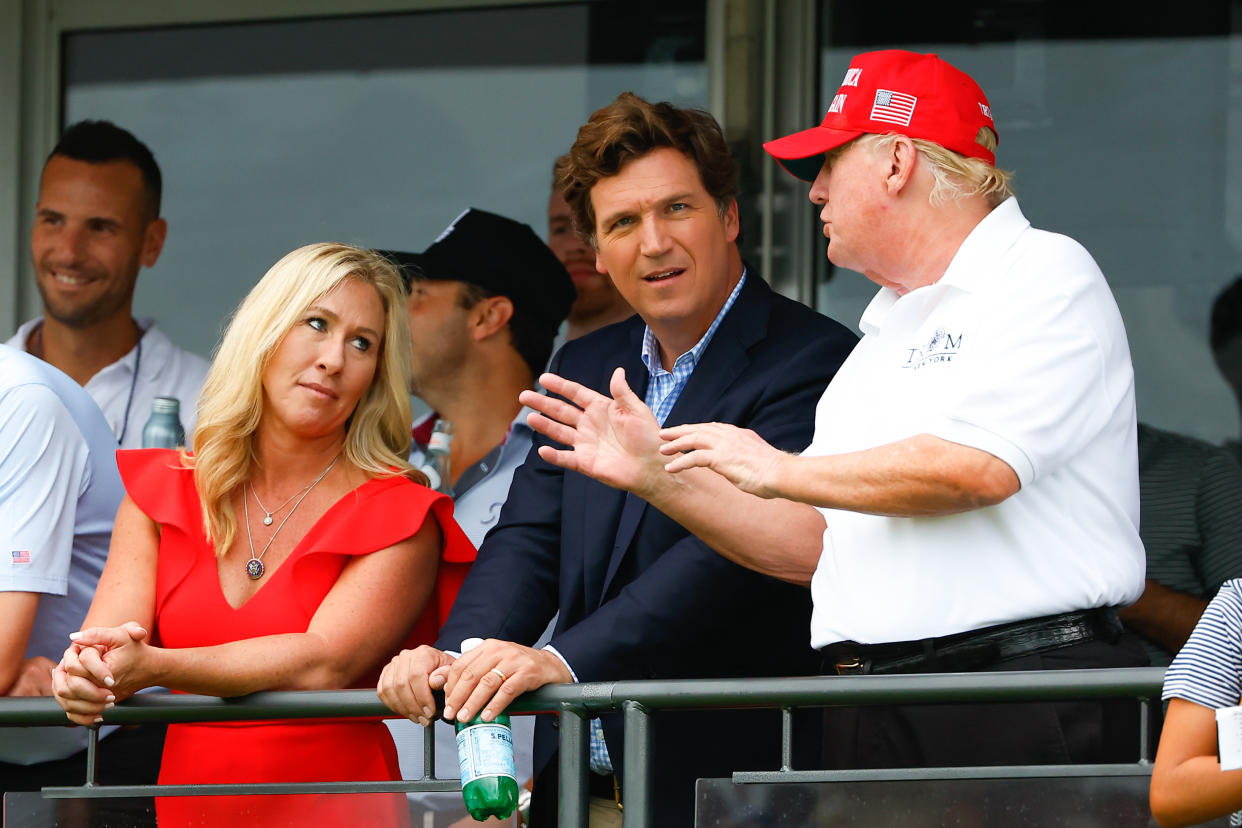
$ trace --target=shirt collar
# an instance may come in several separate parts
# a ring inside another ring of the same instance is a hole
[[[972,229],[955,254],[944,274],[933,286],[953,287],[969,292],[977,288],[981,279],[986,279],[991,270],[1030,225],[1014,197],[1009,197],[991,211]],[[873,334],[878,332],[891,309],[901,297],[892,288],[881,288],[865,309],[858,326],[864,334]]]
[[[938,284],[955,287],[967,291],[973,291],[982,279],[986,279],[997,262],[1001,260],[1023,232],[1030,228],[1030,224],[1020,209],[1016,198],[1009,197],[985,216],[970,232],[959,248]]]
[[[412,444],[419,449],[423,449],[429,444],[435,422],[440,418],[438,412],[431,411],[414,421],[411,430]],[[511,422],[505,436],[500,445],[504,445],[510,438],[514,432],[533,432],[527,421],[527,416],[535,411],[527,406],[522,406],[518,413]]]
[[[747,272],[744,268],[742,275],[720,310],[703,336],[690,350],[676,358],[675,364],[686,362],[693,368],[723,320],[735,302],[746,281]],[[659,359],[659,344],[649,326],[645,326],[644,331],[641,357],[650,377],[666,373]]]

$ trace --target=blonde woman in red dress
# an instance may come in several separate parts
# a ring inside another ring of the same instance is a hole
[[[409,466],[408,329],[401,280],[387,260],[371,252],[338,244],[316,244],[293,251],[272,267],[241,305],[225,334],[203,390],[192,453],[152,449],[117,453],[127,495],[119,510],[109,557],[87,620],[52,675],[56,697],[72,721],[97,722],[105,708],[148,686],[227,697],[263,690],[328,689],[373,686],[380,667],[403,645],[433,639],[437,620],[431,599],[439,560],[473,558],[473,549],[451,516],[451,501],[419,484]],[[379,720],[297,721],[170,725],[160,773],[160,784],[400,779],[395,749],[385,726]],[[162,797],[157,802],[161,825],[228,819],[246,824],[406,825],[405,797],[399,793],[358,796]]]

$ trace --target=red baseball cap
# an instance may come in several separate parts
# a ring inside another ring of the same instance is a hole
[[[822,154],[864,134],[896,133],[931,141],[963,155],[995,163],[994,153],[975,142],[979,128],[986,126],[996,132],[987,98],[972,78],[935,55],[896,50],[862,53],[853,59],[821,125],[765,143],[763,148],[794,176],[812,182],[822,166]]]

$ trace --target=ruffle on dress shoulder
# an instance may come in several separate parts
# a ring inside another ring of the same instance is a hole
[[[191,536],[204,537],[202,514],[194,481],[194,470],[182,467],[179,451],[167,449],[130,449],[116,451],[117,463],[126,492],[142,512],[161,526],[172,525]]]
[[[343,497],[321,519],[312,551],[352,555],[365,554],[392,546],[416,534],[422,527],[430,510],[440,527],[443,539],[442,560],[468,563],[475,559],[476,550],[452,517],[452,499],[417,484],[401,475],[369,481]]]
[[[192,570],[196,554],[214,554],[207,543],[201,508],[195,484],[193,469],[183,467],[178,450],[160,449],[117,450],[118,468],[127,493],[138,508],[160,527],[159,561],[156,574],[157,618],[170,594]]]
[[[323,559],[323,554],[349,556],[364,555],[390,547],[415,535],[421,529],[430,511],[439,525],[442,538],[441,560],[451,562],[472,562],[476,554],[474,547],[452,517],[452,500],[397,474],[393,477],[372,479],[343,497],[326,512],[294,563],[298,589],[316,579],[306,576],[320,567],[332,565]],[[303,602],[316,607],[319,599],[308,590]]]

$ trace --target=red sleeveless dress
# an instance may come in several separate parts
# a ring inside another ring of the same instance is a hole
[[[452,500],[402,477],[372,479],[344,496],[326,512],[261,588],[241,607],[233,608],[221,592],[214,550],[207,543],[192,470],[181,468],[177,452],[166,450],[118,451],[118,463],[128,495],[161,529],[157,574],[153,644],[168,648],[203,647],[266,635],[303,632],[349,559],[391,546],[416,534],[430,512],[445,538],[438,588],[404,646],[431,643],[449,609],[441,594],[454,589],[476,553],[452,517]],[[160,784],[385,780],[401,779],[395,747],[381,720],[296,720],[292,721],[173,724],[168,729],[159,779]],[[157,807],[160,824],[323,825],[408,825],[407,801],[403,794],[159,797]],[[379,668],[357,686],[373,687]]]

